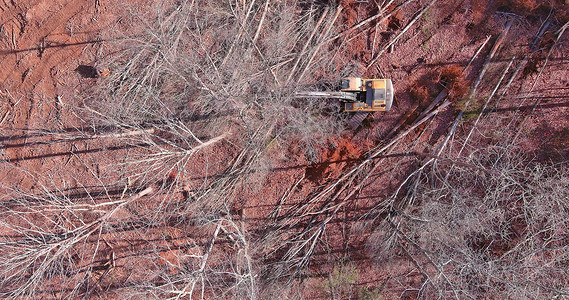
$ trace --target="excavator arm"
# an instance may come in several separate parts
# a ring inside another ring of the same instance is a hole
[[[295,93],[295,97],[309,97],[323,98],[321,97],[330,98],[334,98],[351,101],[357,101],[357,94],[356,94],[349,92],[318,92],[304,91],[300,91],[302,92],[297,92]]]
[[[353,129],[357,128],[370,112],[383,111],[390,111],[393,101],[394,92],[392,83],[390,79],[371,79],[355,77],[341,78],[339,92],[331,92],[325,91],[321,92],[305,91],[295,93],[295,97],[304,98],[322,97],[329,98],[335,98],[345,102],[344,111],[349,112],[355,112],[356,114],[352,116],[348,123]]]

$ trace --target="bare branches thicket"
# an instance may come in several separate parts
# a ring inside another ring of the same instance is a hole
[[[146,271],[144,275],[145,279],[135,284],[121,288],[122,293],[128,295],[147,298],[151,296],[158,299],[213,298],[256,299],[259,292],[257,287],[254,269],[254,259],[251,255],[249,241],[241,227],[229,217],[220,217],[211,219],[201,225],[201,229],[208,232],[207,242],[202,246],[191,243],[188,247],[189,251],[171,250],[172,255],[163,259],[163,263],[157,263]],[[231,247],[225,249],[218,243],[231,243]],[[149,253],[150,258],[161,255],[157,253]]]
[[[314,6],[302,10],[295,4],[275,2],[266,5],[252,1],[240,3],[217,1],[202,3],[183,1],[177,5],[161,4],[146,13],[130,8],[129,13],[129,35],[113,43],[121,50],[114,52],[100,63],[112,71],[103,83],[85,102],[96,118],[110,126],[132,129],[159,128],[158,134],[143,137],[143,142],[158,140],[168,149],[174,148],[172,159],[164,157],[152,161],[180,161],[195,144],[226,134],[229,139],[244,140],[246,144],[257,143],[256,147],[265,147],[268,140],[276,138],[284,148],[293,142],[311,153],[331,135],[339,134],[341,121],[326,114],[337,109],[339,105],[333,101],[296,99],[290,96],[300,86],[305,89],[317,83],[317,77],[302,83],[296,82],[301,76],[316,70],[321,74],[334,74],[322,70],[324,64],[318,63],[327,57],[326,35],[330,35],[338,14],[328,14],[329,7]],[[152,154],[168,151],[153,144],[149,149]],[[318,59],[310,60],[305,56],[318,54]],[[325,82],[336,75],[320,77]],[[252,135],[262,139],[251,141]],[[254,134],[260,130],[265,134]]]
[[[151,187],[140,190],[131,190],[126,186],[101,186],[97,192],[86,187],[79,192],[70,193],[51,184],[38,184],[40,190],[33,194],[15,190],[3,196],[0,207],[3,216],[0,227],[3,234],[0,238],[0,297],[13,298],[88,298],[98,295],[106,298],[110,285],[112,295],[149,298],[215,298],[256,299],[258,291],[255,275],[255,267],[247,234],[242,226],[233,220],[228,213],[216,216],[209,214],[192,220],[189,216],[182,225],[153,224],[155,220],[144,218],[142,207],[162,200],[167,195],[158,195],[158,191]],[[156,239],[157,232],[152,232],[153,228],[161,228],[162,235],[171,227],[190,232],[181,236]],[[141,245],[133,238],[133,234],[148,242]],[[123,278],[120,269],[132,273]],[[119,246],[124,240],[131,250],[122,249],[125,245]],[[43,181],[51,182],[49,178],[41,177]]]
[[[246,1],[238,4],[230,1],[191,2],[183,1],[178,3],[156,4],[150,9],[141,11],[128,6],[122,24],[107,33],[115,38],[110,44],[114,51],[99,61],[102,67],[110,69],[110,76],[101,79],[99,85],[85,99],[84,111],[96,125],[141,134],[121,136],[116,139],[130,146],[129,155],[120,166],[124,172],[123,176],[140,186],[159,183],[169,191],[192,190],[192,207],[167,208],[167,200],[155,214],[156,218],[165,217],[164,211],[175,212],[204,209],[210,212],[222,209],[237,187],[236,182],[263,183],[262,173],[248,171],[268,168],[273,163],[267,150],[282,152],[297,150],[309,159],[315,159],[332,136],[339,135],[344,121],[338,114],[340,103],[331,99],[300,99],[292,97],[296,90],[330,88],[336,74],[327,70],[332,53],[328,50],[329,36],[333,34],[341,8],[315,5],[300,8],[299,3]],[[204,169],[216,171],[218,177],[212,178],[205,172],[203,182],[190,185],[185,174],[196,173],[191,168],[195,159],[205,160]],[[195,154],[212,149],[224,148],[225,167],[209,165],[208,153],[196,159]],[[313,73],[322,75],[315,77],[306,76]]]
[[[132,232],[146,238],[153,228],[195,226],[196,230],[214,229],[207,247],[191,241],[184,249],[203,248],[180,255],[176,262],[166,260],[168,267],[160,263],[163,250],[133,255],[156,266],[118,289],[130,294],[160,297],[212,297],[257,298],[257,278],[245,230],[228,216],[242,186],[253,181],[263,184],[254,171],[271,163],[268,152],[295,150],[314,158],[330,136],[339,135],[342,125],[337,101],[292,98],[296,90],[331,88],[337,72],[328,72],[332,55],[327,47],[342,9],[331,5],[308,5],[278,1],[168,1],[153,5],[139,9],[126,6],[120,23],[103,34],[109,50],[96,67],[108,69],[108,76],[100,77],[98,86],[87,93],[78,113],[92,124],[93,136],[108,136],[110,142],[126,146],[125,159],[110,167],[115,171],[104,180],[117,180],[129,190],[152,187],[157,196],[141,204],[133,203],[125,214],[144,223]],[[77,228],[87,226],[77,243],[77,238],[60,240],[60,231],[46,228],[36,232],[33,221],[23,226],[8,246],[27,245],[27,236],[57,235],[57,245],[69,245],[68,250],[87,240],[101,243],[101,232],[111,218],[96,222],[118,205],[114,199],[90,217],[79,215],[75,199],[54,208],[50,194],[40,194],[37,199],[46,199],[50,214],[44,218],[50,223],[64,212],[74,216],[73,223]],[[30,266],[21,265],[18,277],[23,294],[35,295],[40,280],[56,281],[67,275],[30,271]],[[41,210],[35,205],[21,206],[24,212],[13,212],[14,218],[22,216],[18,221],[6,221],[6,227],[26,222],[29,210]],[[86,257],[74,257],[76,269],[97,253],[73,249]],[[76,280],[68,285],[85,293],[85,280]],[[234,251],[227,255],[219,239],[230,240]],[[190,183],[188,178],[196,174],[196,161],[202,162],[199,176]],[[223,163],[215,159],[211,153],[223,148]],[[26,281],[24,272],[36,273],[35,282]],[[66,257],[55,250],[42,255],[59,258]],[[36,241],[33,245],[42,249],[44,241]],[[75,233],[80,229],[66,229]]]
[[[57,298],[62,296],[71,297],[88,294],[95,288],[97,270],[110,268],[115,260],[111,259],[101,262],[101,250],[105,245],[101,237],[114,227],[122,226],[124,219],[118,215],[124,214],[127,206],[154,193],[154,189],[150,187],[139,191],[131,191],[125,186],[117,196],[111,196],[111,186],[103,186],[96,192],[86,188],[78,190],[82,197],[72,196],[69,192],[59,188],[50,179],[37,174],[30,174],[36,178],[39,192],[34,194],[9,188],[10,192],[2,196],[0,207],[3,217],[0,223],[0,229],[3,234],[0,239],[0,297],[20,297],[35,298],[39,295],[50,295]],[[52,182],[44,185],[42,181]]]
[[[409,286],[408,290],[418,291],[420,297],[494,298],[550,298],[568,294],[569,275],[566,271],[569,249],[566,239],[569,216],[569,174],[566,166],[545,166],[530,162],[510,147],[495,147],[475,152],[451,168],[448,161],[442,160],[432,167],[432,173],[425,172],[413,188],[414,205],[402,208],[384,220],[370,241],[370,245],[384,262],[397,260],[395,253],[406,253],[406,258],[414,262],[415,269],[423,275],[423,284],[419,286]]]

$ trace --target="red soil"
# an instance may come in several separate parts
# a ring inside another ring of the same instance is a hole
[[[6,186],[34,192],[43,183],[75,188],[79,185],[99,185],[92,173],[115,174],[106,178],[111,183],[125,179],[110,170],[129,149],[115,149],[112,141],[83,141],[72,143],[40,143],[46,139],[39,130],[63,131],[81,124],[66,104],[78,104],[77,94],[99,79],[81,77],[75,70],[81,65],[95,66],[105,46],[99,40],[100,29],[116,24],[116,2],[107,0],[29,0],[0,3],[1,46],[0,81],[0,130],[4,158],[9,164],[0,166],[0,181]],[[304,176],[312,182],[304,182],[285,206],[291,206],[314,190],[316,186],[336,179],[357,162],[372,145],[378,144],[413,107],[423,108],[443,87],[440,82],[450,89],[451,96],[459,99],[464,95],[483,62],[484,52],[463,75],[462,70],[488,34],[496,35],[501,30],[504,18],[496,14],[497,1],[472,1],[440,2],[389,51],[374,66],[366,67],[380,47],[414,16],[422,1],[403,7],[383,24],[372,23],[369,30],[354,33],[355,38],[335,44],[342,49],[337,65],[342,66],[348,61],[359,65],[359,75],[392,78],[396,91],[395,105],[389,113],[373,115],[374,122],[352,138],[340,138],[331,142],[332,146],[323,150],[319,162],[312,165],[292,155],[265,168],[259,179],[240,192],[234,209],[242,212],[237,218],[246,223],[247,230],[253,231],[256,225],[267,222],[267,217],[282,194]],[[371,233],[361,230],[365,221],[359,218],[369,209],[389,196],[418,160],[407,152],[427,152],[444,137],[454,111],[448,110],[438,115],[427,133],[410,137],[413,148],[393,148],[395,156],[382,158],[382,166],[372,180],[329,226],[328,244],[318,246],[317,262],[311,271],[316,275],[308,280],[307,289],[318,286],[341,257],[352,256],[360,271],[359,286],[384,287],[386,297],[402,295],[403,287],[390,279],[392,274],[402,274],[413,265],[406,260],[391,257],[380,265],[373,261],[374,254],[366,250]],[[489,117],[498,121],[484,123],[484,130],[491,133],[474,141],[478,145],[489,143],[488,138],[498,140],[505,121],[500,117],[515,115],[524,120],[518,129],[521,134],[517,142],[529,153],[536,153],[541,160],[567,160],[569,142],[567,92],[569,88],[565,49],[554,48],[546,69],[540,73],[556,37],[555,32],[549,32],[530,56],[529,62],[497,108],[497,113]],[[104,263],[113,252],[117,257],[116,273],[104,280],[121,282],[151,267],[171,272],[181,256],[197,253],[208,241],[212,228],[198,232],[194,226],[165,226],[151,230],[142,238],[132,229],[106,236],[107,243],[96,259]],[[219,176],[224,158],[232,157],[231,145],[223,144],[207,153],[199,153],[186,173],[170,172],[172,182],[182,177],[190,190],[200,184],[203,170]],[[494,65],[490,78],[495,78],[511,56],[523,57],[539,26],[535,22],[528,26],[518,26],[512,30],[501,57]],[[370,1],[343,0],[342,30],[346,29],[376,14],[378,8]],[[536,0],[514,1],[500,1],[515,13],[526,12],[525,16],[539,16],[540,6]],[[133,212],[142,213],[152,209],[156,202],[148,200],[117,213],[116,218],[135,219]],[[158,252],[160,259],[131,260],[139,251]],[[560,19],[567,16],[567,4],[555,0],[554,6],[560,13]],[[420,285],[419,274],[408,274],[407,286]],[[509,246],[499,245],[491,250],[499,254]],[[323,296],[317,291],[306,291],[308,295]],[[158,244],[149,244],[148,240],[159,240]],[[484,89],[491,90],[492,86],[487,82]],[[56,179],[50,178],[53,173],[61,176]]]

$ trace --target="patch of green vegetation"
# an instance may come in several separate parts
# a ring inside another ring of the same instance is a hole
[[[485,103],[486,98],[475,98],[471,100],[467,108],[466,106],[468,99],[466,98],[461,99],[457,104],[457,108],[461,110],[465,110],[465,111],[462,118],[464,122],[465,121],[476,119],[479,117],[482,112],[483,103]]]
[[[357,299],[374,300],[381,300],[381,295],[378,288],[372,289],[365,287],[358,288],[357,283],[360,277],[359,273],[356,267],[352,262],[342,261],[335,265],[327,280],[323,284],[323,291],[332,299],[351,299],[357,296]]]
[[[361,300],[381,300],[381,294],[379,288],[371,289],[367,287],[362,287],[358,292],[358,299]]]
[[[276,151],[278,151],[281,145],[279,140],[280,136],[278,133],[277,135],[271,136],[266,138],[264,142],[265,144],[265,151],[271,152]]]
[[[428,34],[429,37],[424,41],[421,44],[421,48],[425,51],[429,50],[430,48],[428,44],[429,44],[429,43],[433,37],[433,35],[432,34]]]
[[[162,231],[162,233],[164,240],[168,241],[172,240],[172,234],[171,236],[170,232],[166,231]]]
[[[430,8],[426,10],[422,17],[423,20],[428,21],[430,20],[432,16],[432,12],[431,8]]]
[[[432,11],[433,10],[429,9],[422,15],[424,16],[421,17],[424,22],[420,29],[423,34],[427,37],[421,44],[421,48],[425,51],[429,49],[429,48],[428,44],[435,34],[436,26],[434,19],[432,15]]]
[[[327,280],[324,284],[324,289],[327,294],[334,298],[343,298],[352,294],[354,290],[354,286],[357,282],[359,278],[359,273],[355,266],[351,263],[342,262],[335,265]]]

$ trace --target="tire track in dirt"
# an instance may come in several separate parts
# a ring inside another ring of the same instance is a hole
[[[9,20],[16,17],[18,13],[22,13],[23,9],[19,7],[12,2],[13,1],[3,0],[0,4],[0,11],[1,9],[0,18],[0,24],[4,24]]]
[[[13,49],[14,47],[14,42],[22,36],[27,26],[26,15],[28,8],[36,6],[41,0],[29,0],[25,3],[21,4],[17,4],[12,1],[8,3],[8,0],[4,0],[0,5],[0,26],[2,29],[5,38],[7,38],[6,45]]]
[[[17,50],[22,50],[38,48],[43,39],[60,27],[65,26],[65,23],[71,18],[80,12],[84,7],[84,3],[73,1],[68,1],[66,5],[59,11],[55,14],[51,16],[35,30],[25,30],[23,35],[17,40]],[[20,71],[26,67],[30,68],[34,66],[22,66],[17,70],[13,70],[12,65],[20,66],[23,59],[33,51],[32,50],[23,52],[21,59],[18,59],[18,53],[9,54],[0,61],[0,83],[4,83],[8,77],[12,77],[15,72]]]
[[[65,24],[68,19],[80,12],[83,6],[76,2],[69,1],[58,12],[51,16],[37,28],[30,28],[26,29],[17,41],[17,50],[25,50],[21,54],[17,53],[12,53],[5,56],[0,62],[0,83],[5,84],[7,79],[15,83],[13,87],[10,83],[10,89],[16,89],[25,96],[21,103],[13,110],[12,127],[27,129],[34,110],[33,96],[28,96],[36,83],[41,79],[42,73],[33,70],[46,66],[43,65],[49,62],[49,57],[42,58],[41,56],[34,57],[34,50],[27,51],[27,49],[38,47],[41,40],[57,29]],[[25,156],[25,147],[19,147],[17,148],[10,148],[5,150],[9,159],[17,159]],[[25,80],[29,75],[33,75],[36,73],[40,73],[29,80]],[[31,5],[28,9],[32,9]],[[17,81],[21,78],[20,82]]]
[[[16,92],[21,99],[11,110],[9,119],[1,127],[6,128],[17,128],[19,132],[12,131],[8,136],[2,136],[4,146],[8,145],[12,134],[25,135],[30,126],[41,128],[50,121],[51,102],[56,96],[56,74],[66,73],[69,63],[79,58],[85,45],[65,46],[71,44],[85,42],[88,34],[78,33],[71,35],[66,30],[66,24],[76,17],[91,21],[86,22],[85,29],[97,32],[102,25],[92,21],[93,13],[90,9],[94,2],[85,0],[32,0],[20,5],[11,5],[5,0],[0,1],[0,26],[4,26],[4,33],[0,58],[0,88]],[[51,168],[65,157],[59,157],[50,162],[25,160],[23,159],[39,152],[52,151],[49,146],[41,148],[22,146],[20,147],[3,147],[4,159],[13,160],[12,164],[37,172]],[[34,184],[25,179],[25,174],[18,174],[12,169],[4,182],[12,182],[26,188]],[[28,139],[24,138],[17,141],[25,145]]]

